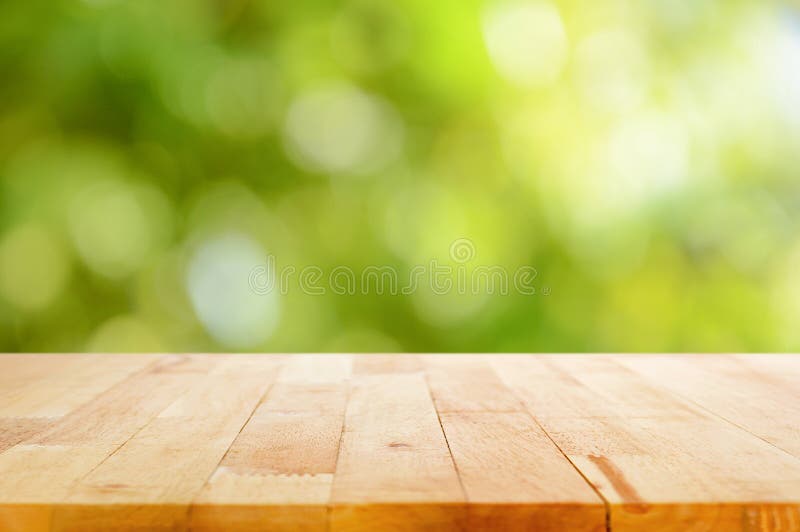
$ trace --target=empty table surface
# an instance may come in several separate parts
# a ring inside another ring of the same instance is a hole
[[[783,355],[271,355],[21,354],[0,356],[0,531],[76,530],[586,530],[800,530],[800,356]]]

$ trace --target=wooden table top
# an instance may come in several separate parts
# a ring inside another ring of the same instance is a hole
[[[0,355],[0,531],[78,530],[573,530],[800,530],[800,357],[788,355],[626,355]]]

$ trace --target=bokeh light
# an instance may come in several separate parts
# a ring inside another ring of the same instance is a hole
[[[568,44],[567,38],[557,6],[542,0],[509,0],[490,4],[484,16],[484,32],[486,44],[490,57],[499,73],[511,82],[524,86],[535,86],[551,83],[557,79],[563,68],[566,61]]]
[[[191,257],[186,278],[187,289],[195,312],[209,334],[223,346],[243,349],[257,347],[265,342],[277,326],[280,310],[277,291],[262,295],[252,292],[248,283],[251,270],[265,259],[266,253],[257,243],[243,235],[234,233],[219,236],[202,243]],[[266,271],[264,275],[274,277],[275,271]]]
[[[337,175],[361,175],[380,170],[398,156],[401,148],[403,135],[402,126],[395,112],[387,103],[367,94],[355,87],[344,84],[332,83],[312,90],[299,96],[288,109],[285,127],[285,133],[288,152],[299,165],[310,170]]]
[[[60,294],[68,279],[70,268],[70,259],[66,254],[59,240],[44,227],[33,225],[24,225],[7,232],[0,244],[0,293],[11,303],[22,310],[37,310],[48,307]]]
[[[171,231],[167,201],[159,191],[152,186],[137,188],[118,182],[92,183],[77,194],[70,209],[70,230],[76,249],[88,267],[97,273],[111,278],[127,276],[140,268],[155,250],[162,235]]]
[[[601,0],[550,0],[267,2],[157,2],[153,0],[10,0],[0,21],[0,351],[705,351],[800,350],[800,180],[800,13],[796,3],[761,0]],[[535,269],[535,294],[439,294],[423,281],[413,293],[333,293],[328,276],[318,282],[326,293],[314,296],[297,287],[301,269],[390,267],[402,278],[431,261],[470,274],[482,266]],[[247,280],[255,267],[276,282],[289,271],[289,289],[258,295]],[[461,238],[473,243],[475,255],[465,264],[453,259],[449,246]]]

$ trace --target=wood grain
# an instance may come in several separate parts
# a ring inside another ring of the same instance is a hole
[[[235,525],[237,530],[306,531],[327,529],[327,510],[337,459],[347,397],[347,386],[341,383],[309,384],[280,383],[275,385],[231,446],[226,455],[195,501],[192,510],[192,528],[198,530],[220,530]]]
[[[585,357],[553,356],[519,359],[498,359],[494,364],[506,383],[514,389],[547,432],[609,504],[611,530],[684,530],[693,527],[704,530],[793,530],[800,526],[800,460],[729,422],[651,383],[605,357]],[[530,385],[531,380],[538,382],[536,388]]]
[[[576,530],[585,531],[605,530],[605,511],[598,496],[527,413],[457,412],[441,414],[442,423],[468,502],[468,527],[475,530],[544,531]],[[502,505],[517,506],[512,511]]]
[[[58,355],[0,355],[0,531],[194,530],[198,531],[525,530],[771,531],[800,529],[800,357],[777,355],[651,356],[639,355]]]
[[[616,357],[615,361],[641,375],[654,385],[671,391],[678,395],[736,425],[764,440],[800,458],[800,390],[800,380],[795,386],[783,381],[787,374],[783,372],[779,378],[771,378],[763,372],[770,372],[768,363],[761,371],[755,371],[735,358],[724,356],[705,356],[699,365],[696,357],[681,358],[659,356],[646,358],[636,357]]]
[[[159,357],[155,355],[140,355],[120,354],[112,357],[53,355],[44,355],[45,366],[34,365],[34,370],[42,373],[26,372],[24,359],[17,358],[12,364],[0,357],[0,373],[6,378],[10,375],[14,377],[12,381],[0,386],[0,418],[15,417],[50,418],[63,416],[94,398],[112,386],[139,370],[154,363]],[[17,374],[19,371],[30,374],[31,379]]]
[[[383,527],[390,521],[396,530],[415,530],[460,527],[464,517],[464,497],[455,468],[440,426],[424,377],[417,374],[362,377],[354,380],[347,409],[331,500],[332,506],[331,530],[364,530]]]
[[[223,357],[202,381],[181,395],[165,409],[73,487],[67,499],[68,506],[55,514],[54,527],[58,530],[90,531],[115,530],[121,521],[126,528],[132,527],[144,530],[172,530],[186,522],[190,504],[209,478],[275,378],[278,367],[273,364],[266,364],[253,357]]]
[[[423,357],[431,393],[468,502],[466,525],[473,530],[592,530],[604,530],[605,514],[602,501],[526,411],[520,401],[504,386],[483,355],[430,355]]]
[[[38,432],[4,451],[0,455],[0,526],[16,530],[50,530],[52,526],[53,509],[63,507],[76,482],[94,469],[204,375],[207,370],[215,364],[214,359],[206,357],[166,356],[111,387],[88,403],[80,406]]]
[[[524,410],[518,399],[506,389],[483,356],[473,355],[430,355],[423,358],[426,370],[428,382],[438,413],[461,412],[519,412]]]

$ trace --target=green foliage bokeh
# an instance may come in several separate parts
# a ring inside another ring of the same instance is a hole
[[[0,19],[0,351],[795,351],[800,343],[800,19],[792,5],[760,0],[459,0],[294,1],[9,0]],[[278,267],[315,265],[323,270],[388,265],[405,275],[415,266],[434,259],[454,265],[450,244],[468,238],[475,254],[468,266],[535,267],[536,293],[437,295],[424,286],[411,294],[307,294],[296,288],[241,304],[223,269],[274,256]]]

